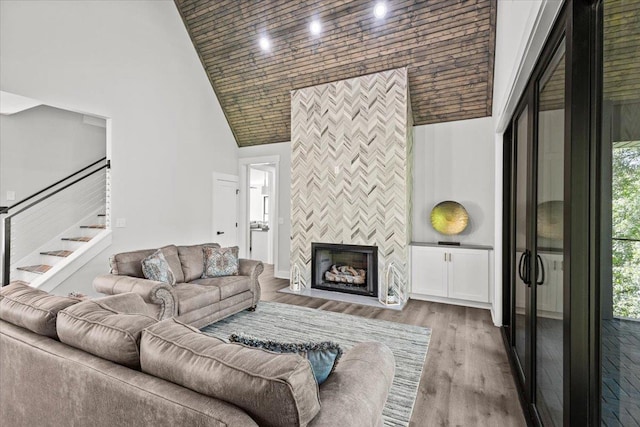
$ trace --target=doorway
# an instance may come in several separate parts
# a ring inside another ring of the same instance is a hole
[[[274,265],[274,274],[278,274],[279,260],[279,227],[283,220],[278,216],[279,208],[279,184],[280,180],[279,171],[279,155],[244,158],[239,159],[240,192],[239,239],[240,253],[241,257],[257,260]]]
[[[249,196],[248,200],[249,224],[249,245],[248,258],[254,260],[258,260],[264,263],[273,264],[273,243],[274,239],[273,226],[273,215],[271,215],[274,209],[273,205],[274,199],[275,163],[259,163],[248,165]]]

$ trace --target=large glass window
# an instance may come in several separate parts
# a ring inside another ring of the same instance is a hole
[[[603,201],[601,238],[602,246],[601,300],[602,426],[640,426],[640,0],[604,0],[603,5],[603,54],[602,137],[603,181],[601,191]]]

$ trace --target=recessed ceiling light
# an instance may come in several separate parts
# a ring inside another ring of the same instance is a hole
[[[310,30],[311,34],[315,35],[319,35],[320,34],[322,30],[322,26],[319,20],[313,20],[310,24]]]
[[[260,47],[263,51],[269,51],[271,46],[271,43],[268,37],[264,36],[263,36],[259,39],[259,43]]]
[[[375,4],[373,11],[374,15],[377,19],[381,19],[385,17],[387,13],[387,7],[386,2],[382,1],[380,1]]]

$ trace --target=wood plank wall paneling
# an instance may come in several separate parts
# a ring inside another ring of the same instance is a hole
[[[388,1],[388,14],[383,20],[377,20],[372,13],[374,2],[370,0],[299,1],[279,0],[252,1],[248,0],[174,0],[179,11],[239,145],[244,146],[289,141],[291,137],[290,92],[294,90],[402,67],[408,67],[414,125],[483,117],[491,114],[497,0],[402,0]],[[313,37],[308,29],[312,18],[320,19],[323,26],[321,37]],[[262,34],[268,34],[273,46],[268,54],[259,50],[258,39]]]

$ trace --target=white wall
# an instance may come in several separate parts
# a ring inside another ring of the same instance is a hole
[[[498,4],[496,23],[496,37],[494,82],[493,93],[493,116],[499,115],[504,108],[508,97],[514,88],[514,82],[520,67],[520,62],[523,56],[538,13],[543,1],[539,0],[500,0]]]
[[[246,147],[241,147],[238,154],[239,158],[248,158],[279,155],[278,188],[278,217],[274,220],[283,222],[278,224],[278,261],[279,265],[276,274],[280,277],[288,278],[290,266],[290,248],[291,226],[290,218],[291,214],[291,145],[290,142],[279,143]]]
[[[110,119],[108,154],[112,161],[112,218],[126,218],[127,227],[114,229],[112,247],[63,284],[62,289],[90,290],[90,280],[96,275],[107,271],[107,256],[111,253],[172,243],[181,244],[208,241],[211,235],[212,171],[237,174],[237,146],[173,1],[20,1],[2,0],[0,4],[0,89],[40,100],[49,105],[81,112],[89,112]]]
[[[461,243],[494,246],[494,155],[493,118],[487,118],[442,123],[414,127],[414,172],[413,195],[413,240],[420,242],[436,242],[440,240],[453,240]],[[457,201],[465,207],[469,215],[469,225],[461,234],[454,236],[444,236],[434,230],[431,224],[430,217],[431,210],[436,204],[446,200]]]
[[[11,115],[0,115],[0,205],[5,206],[11,205],[90,164],[106,156],[106,128],[84,123],[82,114],[67,111],[46,106],[39,106]],[[15,200],[9,202],[6,197],[6,191],[15,191]]]

